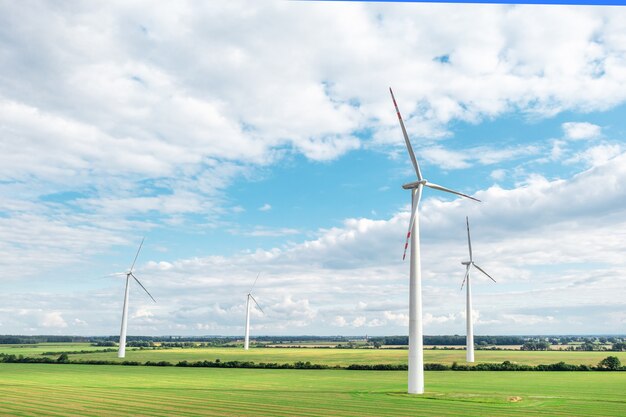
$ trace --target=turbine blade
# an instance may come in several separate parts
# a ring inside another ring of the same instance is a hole
[[[482,202],[481,201],[475,198],[463,193],[455,191],[439,185],[433,183],[427,182],[424,186],[442,191],[454,194],[474,200],[478,202]]]
[[[260,271],[257,275],[257,276],[249,292],[250,293],[251,293],[256,284],[257,281],[260,275]]]
[[[145,239],[145,237],[143,237],[141,242],[140,244],[137,252],[130,268],[129,270],[132,274],[133,269],[139,254]]]
[[[495,282],[497,281],[488,274],[481,268],[479,266],[472,262],[473,265],[480,271],[488,277],[493,281]]]
[[[153,297],[148,291],[141,283],[138,279],[134,274],[130,273],[130,274],[141,287],[150,297],[156,304],[156,300]]]
[[[264,314],[264,312],[260,306],[259,305],[255,298],[250,294],[249,295],[255,303],[256,305],[263,314]]]
[[[470,262],[474,261],[473,260],[471,241],[470,235],[469,222],[467,215],[466,217],[467,232],[468,238],[468,244],[469,250]]]
[[[416,193],[418,193],[417,197],[412,199],[412,208],[409,226],[408,232],[406,238],[404,247],[403,260],[405,260],[406,254],[408,248],[409,242],[415,221],[416,217],[417,209],[419,201],[421,194],[421,185]]]
[[[469,265],[467,265],[466,270],[466,272],[461,286],[460,290],[462,290],[465,283],[468,277],[469,273]]]
[[[398,118],[405,141],[409,155],[411,159],[413,165],[418,179],[420,182],[423,178],[419,166],[414,153],[402,118],[392,90],[393,89],[389,88],[392,98],[395,109],[397,113]]]

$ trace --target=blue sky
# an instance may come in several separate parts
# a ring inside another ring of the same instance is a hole
[[[474,300],[477,334],[625,333],[626,165],[626,41],[622,29],[626,14],[621,8],[475,5],[271,2],[263,6],[248,2],[204,5],[184,2],[155,8],[140,2],[84,7],[69,3],[58,7],[36,3],[3,5],[0,15],[0,190],[0,334],[114,334],[118,332],[124,281],[102,276],[127,269],[142,235],[147,239],[136,272],[158,301],[155,305],[135,287],[131,294],[129,334],[242,334],[246,291],[259,270],[262,274],[255,295],[267,313],[253,315],[253,333],[262,334],[406,334],[409,266],[401,261],[410,196],[400,185],[415,180],[387,89],[393,87],[424,173],[430,181],[478,196],[482,205],[426,191],[422,209],[425,331],[429,334],[463,334],[464,299],[459,290],[466,255],[464,217],[471,217],[476,261],[498,280],[497,284],[475,277]]]

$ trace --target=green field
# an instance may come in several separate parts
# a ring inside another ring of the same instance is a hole
[[[270,416],[507,416],[623,416],[626,409],[626,372],[426,372],[426,394],[422,396],[405,395],[407,372],[348,371],[344,370],[288,370],[146,367],[24,364],[0,364],[0,415],[24,416],[47,415],[114,416],[118,415],[183,416],[207,415]]]
[[[121,361],[126,360],[143,362],[150,361],[167,361],[174,364],[180,361],[186,360],[191,362],[204,360],[239,361],[290,363],[300,361],[318,364],[346,366],[353,364],[406,364],[408,351],[403,349],[349,349],[289,348],[252,348],[248,351],[238,348],[178,348],[150,350],[140,350],[136,348],[128,348],[125,359],[117,359],[117,352],[96,352],[107,348],[92,346],[87,343],[44,343],[33,345],[0,345],[0,353],[37,357],[44,352],[56,352],[90,350],[95,353],[69,355],[71,360],[94,360]],[[501,363],[507,360],[515,363],[532,365],[556,363],[561,361],[571,364],[595,365],[606,356],[616,356],[626,365],[626,352],[542,351],[500,351],[482,350],[475,352],[476,363]],[[465,350],[425,350],[424,354],[426,363],[438,363],[450,365],[454,362],[465,364]]]
[[[321,364],[346,366],[352,364],[402,364],[407,363],[408,350],[390,349],[326,349],[304,348],[252,348],[247,352],[240,348],[175,348],[160,350],[143,350],[127,351],[125,360],[145,362],[150,361],[167,361],[173,363],[185,360],[190,361],[213,360],[230,361],[234,360],[260,362],[292,363],[299,361]],[[513,362],[532,365],[556,363],[562,361],[572,364],[596,365],[602,359],[610,355],[618,357],[622,363],[626,363],[626,352],[542,351],[485,351],[475,351],[476,362],[502,363],[507,360]],[[452,364],[455,360],[460,364],[465,364],[465,350],[425,350],[424,355],[426,363]],[[83,359],[121,361],[114,352],[69,355],[71,360]]]
[[[30,356],[38,355],[44,352],[78,351],[85,350],[101,350],[107,348],[93,346],[89,343],[41,343],[37,344],[0,344],[0,353]]]

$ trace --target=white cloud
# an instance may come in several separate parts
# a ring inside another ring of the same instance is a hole
[[[40,325],[46,328],[64,328],[68,327],[68,325],[62,316],[60,312],[50,312],[44,314],[41,320]]]
[[[563,154],[564,152],[564,146],[567,142],[560,140],[553,140],[552,143],[552,148],[550,152],[550,159],[554,161],[559,160]]]
[[[47,180],[88,182],[95,176],[125,173],[160,177],[191,173],[209,158],[265,165],[290,148],[315,160],[331,160],[362,145],[353,133],[364,128],[373,129],[376,140],[403,146],[385,88],[371,89],[372,85],[386,86],[389,79],[404,80],[397,93],[410,132],[435,137],[448,129],[444,124],[456,119],[474,122],[515,109],[544,116],[568,109],[603,109],[623,102],[624,60],[620,40],[621,14],[598,9],[563,7],[556,11],[531,7],[429,5],[321,4],[272,2],[261,7],[253,2],[239,1],[226,6],[214,4],[199,8],[183,1],[164,10],[108,4],[89,10],[78,7],[56,9],[41,5],[35,14],[29,4],[6,4],[2,11],[7,34],[0,41],[10,59],[2,65],[6,81],[0,101],[5,149],[0,175],[5,178],[34,174]],[[463,159],[453,154],[452,169],[465,166]],[[103,22],[117,22],[118,31],[103,30]],[[445,157],[439,148],[431,150],[432,159]],[[446,65],[432,59],[443,54],[450,58]],[[28,31],[27,27],[46,27],[38,34]],[[414,40],[426,36],[432,41],[426,44]],[[369,71],[353,70],[365,66]]]
[[[425,313],[423,319],[424,326],[427,326],[433,323],[440,324],[446,323],[457,320],[457,316],[455,314],[451,314],[443,315],[436,316],[430,313]]]
[[[564,162],[569,163],[583,162],[588,166],[597,166],[605,164],[610,160],[618,156],[623,151],[623,147],[619,144],[602,144],[600,145],[594,146],[587,149],[574,155]]]
[[[447,150],[439,146],[438,147],[428,148],[421,151],[419,155],[428,161],[445,169],[458,169],[467,168],[471,166],[467,161],[469,156],[462,152]]]
[[[268,211],[272,209],[272,206],[270,204],[266,203],[265,204],[257,209],[260,211]]]
[[[288,228],[275,228],[264,226],[253,226],[253,227],[242,229],[232,229],[229,231],[233,234],[238,235],[258,237],[276,237],[294,235],[301,233],[298,229]]]
[[[351,324],[354,327],[362,327],[366,324],[367,320],[367,318],[363,316],[359,316],[354,319]]]
[[[335,326],[341,327],[345,327],[347,324],[347,323],[346,319],[342,316],[336,316],[333,320],[332,324]]]
[[[495,169],[497,170],[493,170],[490,175],[491,178],[497,181],[499,181],[503,180],[506,176],[506,170],[502,169]]]
[[[409,322],[409,319],[408,314],[399,313],[395,313],[390,311],[385,311],[384,314],[384,318],[389,321],[393,322],[396,326],[400,326],[404,327],[408,326]]]
[[[551,323],[555,321],[555,317],[551,316],[526,315],[522,314],[503,314],[502,317],[507,320],[511,321],[513,324],[525,326],[530,326],[535,325],[546,322],[550,322]]]
[[[367,327],[381,327],[386,325],[386,321],[375,318],[367,322]]]
[[[140,308],[135,311],[135,312],[131,314],[131,318],[135,319],[142,318],[149,318],[154,317],[154,313],[149,309],[145,308]]]
[[[468,168],[474,165],[492,165],[507,161],[518,159],[522,157],[536,154],[540,151],[539,147],[533,145],[496,149],[485,147],[479,147],[463,149],[456,151],[448,150],[439,145],[434,147],[421,149],[420,154],[425,160],[444,169],[463,169]]]
[[[567,122],[562,124],[562,127],[566,138],[571,140],[575,140],[592,139],[600,137],[602,132],[602,128],[600,126],[586,122]]]

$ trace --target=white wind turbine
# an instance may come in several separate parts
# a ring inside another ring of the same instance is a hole
[[[249,342],[250,320],[250,313],[251,305],[250,300],[252,299],[261,312],[264,314],[263,310],[261,308],[256,300],[251,293],[260,275],[260,272],[256,278],[250,290],[247,295],[246,310],[246,319],[245,332],[244,349],[247,350],[249,349]]]
[[[156,304],[156,300],[152,296],[133,273],[133,269],[143,244],[144,239],[142,239],[135,257],[129,270],[125,273],[126,277],[125,294],[121,327],[118,356],[120,359],[125,357],[127,327],[128,305],[129,297],[129,292],[130,278],[132,277],[150,297]]]
[[[423,342],[422,304],[420,251],[419,242],[419,225],[418,208],[423,188],[427,187],[465,197],[477,201],[481,201],[470,196],[441,186],[427,181],[423,177],[418,164],[392,90],[389,88],[409,155],[417,177],[417,181],[405,184],[401,187],[412,191],[412,208],[409,226],[404,249],[403,260],[405,257],[410,237],[411,245],[409,301],[409,349],[408,368],[409,372],[408,387],[408,394],[424,394]]]
[[[466,327],[467,331],[466,342],[466,362],[474,362],[474,342],[473,331],[472,308],[470,276],[470,269],[472,265],[496,283],[496,281],[480,267],[474,263],[473,258],[470,234],[469,223],[468,217],[466,217],[467,230],[469,254],[470,260],[461,263],[466,266],[466,272],[461,287],[461,291],[466,281],[467,281],[466,292]]]

